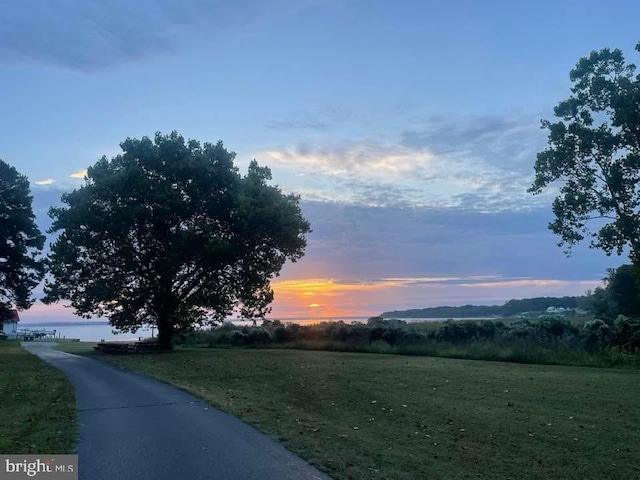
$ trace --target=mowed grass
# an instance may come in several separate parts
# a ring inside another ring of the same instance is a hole
[[[96,342],[86,342],[71,340],[60,340],[56,339],[55,342],[57,345],[53,348],[69,353],[81,355],[88,355],[94,353],[94,347],[96,346]]]
[[[72,385],[62,373],[21,348],[20,343],[13,341],[1,341],[0,346],[0,454],[59,454],[72,453],[75,447],[77,434],[75,394]]]
[[[188,391],[245,420],[338,479],[620,479],[640,479],[640,378],[639,371],[533,365],[360,353],[254,349],[178,349],[171,353],[116,356],[98,355],[103,360],[161,379]]]

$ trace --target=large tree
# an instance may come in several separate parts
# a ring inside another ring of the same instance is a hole
[[[104,157],[88,169],[84,186],[62,196],[63,206],[49,210],[53,221],[51,232],[60,232],[50,254],[52,280],[45,285],[46,301],[69,300],[77,314],[106,316],[117,330],[131,331],[148,324],[157,324],[160,344],[170,348],[172,333],[221,320],[235,312],[244,318],[264,317],[274,296],[269,281],[278,274],[287,259],[294,261],[302,257],[310,227],[300,210],[297,196],[283,194],[279,188],[268,183],[271,178],[270,170],[252,161],[245,176],[234,165],[235,154],[226,150],[221,141],[216,144],[188,141],[174,132],[169,135],[156,134],[155,138],[127,139],[121,145],[123,152],[110,160]]]
[[[569,75],[573,85],[569,98],[559,103],[554,110],[557,121],[544,120],[541,125],[548,130],[548,148],[538,154],[535,166],[535,181],[529,190],[535,194],[541,193],[547,186],[558,187],[557,196],[553,202],[554,221],[548,227],[561,238],[560,244],[570,248],[588,237],[592,248],[600,248],[608,254],[614,253],[621,254],[629,247],[631,262],[640,265],[640,76],[635,75],[635,65],[626,62],[620,50],[602,49],[580,59]]]
[[[9,315],[12,308],[25,309],[30,307],[33,302],[31,295],[33,288],[42,280],[44,273],[44,260],[38,258],[44,244],[45,238],[38,229],[32,207],[32,198],[28,181],[26,177],[17,172],[15,168],[0,160],[0,325]]]

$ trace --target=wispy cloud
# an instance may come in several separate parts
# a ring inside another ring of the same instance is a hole
[[[484,275],[486,276],[436,277],[400,277],[377,279],[316,279],[281,280],[273,283],[274,288],[281,293],[317,292],[330,295],[337,291],[371,291],[386,288],[393,288],[413,286],[429,287],[438,285],[473,288],[530,287],[559,287],[571,285],[579,285],[589,289],[602,284],[602,280],[572,280],[521,278],[509,278],[496,275]]]
[[[433,155],[428,152],[417,152],[397,146],[387,146],[373,143],[348,146],[339,146],[332,148],[312,148],[303,146],[293,149],[276,150],[261,152],[261,156],[270,164],[299,169],[332,177],[340,177],[355,176],[361,178],[373,178],[383,179],[391,177],[401,180],[412,177],[418,176],[422,178],[428,177],[428,172]]]
[[[289,280],[285,280],[273,282],[273,286],[275,290],[281,293],[322,293],[328,295],[335,291],[366,290],[373,290],[397,284],[395,282],[383,280],[376,281],[372,280],[362,280],[344,279],[340,280],[332,279],[312,279]]]
[[[399,285],[409,285],[432,284],[438,283],[442,284],[454,282],[470,282],[473,284],[478,283],[490,279],[498,279],[503,277],[492,275],[479,275],[475,276],[462,277],[403,277],[385,278],[380,281],[385,282],[390,282]]]
[[[55,183],[55,180],[50,178],[42,180],[33,182],[36,185],[44,186],[49,185],[51,185]]]
[[[286,0],[238,0],[232,3],[198,0],[184,2],[177,0],[141,0],[134,2],[119,0],[104,2],[86,0],[48,1],[24,0],[20,2],[0,2],[0,63],[41,62],[83,71],[94,71],[127,62],[143,60],[169,54],[183,48],[187,44],[201,42],[216,36],[235,34],[240,30],[278,14],[284,14],[309,3]]]
[[[549,287],[554,288],[572,286],[580,286],[585,290],[594,288],[603,284],[601,280],[595,280],[573,281],[553,279],[533,279],[508,279],[497,281],[484,282],[462,283],[456,284],[457,287],[478,288],[493,289],[505,287],[516,287],[535,288],[540,287],[544,288]]]
[[[68,176],[71,178],[79,179],[83,179],[86,177],[87,173],[87,169],[83,169],[85,170],[80,170],[75,172]]]
[[[535,197],[527,193],[533,174],[533,166],[536,154],[544,146],[544,133],[540,131],[538,118],[534,115],[506,113],[502,115],[463,117],[400,117],[398,121],[404,126],[389,129],[382,134],[372,132],[349,139],[337,138],[321,135],[305,139],[293,145],[287,145],[258,152],[255,156],[282,174],[282,185],[300,193],[307,191],[314,192],[314,200],[326,196],[346,203],[379,206],[451,207],[488,211],[525,210],[549,203],[551,194]],[[296,180],[287,184],[287,178]]]
[[[536,152],[544,141],[544,133],[540,132],[539,115],[530,115],[506,113],[490,115],[449,117],[441,115],[423,118],[416,117],[411,128],[406,129],[400,133],[401,144],[416,149],[428,149],[438,155],[470,155],[474,157],[482,157],[488,162],[512,165],[524,162],[526,168],[531,168],[531,154]]]

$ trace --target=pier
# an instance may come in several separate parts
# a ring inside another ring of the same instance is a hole
[[[17,331],[17,338],[27,341],[31,340],[42,339],[52,339],[56,338],[56,329],[48,330],[43,328],[41,329],[35,329],[19,328]]]

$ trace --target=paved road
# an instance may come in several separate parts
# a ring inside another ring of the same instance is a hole
[[[23,343],[25,348],[63,371],[75,385],[79,414],[79,478],[86,480],[202,480],[246,480],[327,479],[329,478],[261,433],[232,416],[218,410],[188,394],[170,386],[96,360],[53,350],[54,343]]]

